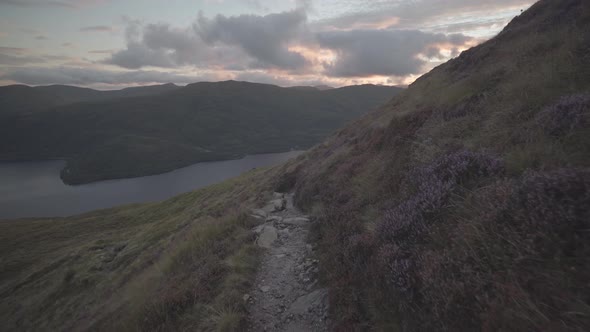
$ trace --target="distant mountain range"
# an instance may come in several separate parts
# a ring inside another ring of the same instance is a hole
[[[7,113],[17,113],[37,111],[59,106],[80,102],[96,102],[128,97],[152,96],[161,93],[167,92],[181,88],[171,83],[166,84],[141,87],[133,87],[117,90],[104,91],[65,85],[56,85],[32,87],[24,85],[15,85],[0,87],[0,114]]]
[[[107,179],[131,177],[160,173],[197,162],[236,158],[249,154],[287,151],[291,149],[305,149],[319,142],[335,129],[388,101],[402,89],[395,87],[369,85],[351,86],[342,88],[318,87],[281,88],[277,86],[244,82],[228,81],[215,83],[197,83],[182,87],[171,84],[106,91],[60,85],[33,87],[19,85],[0,87],[0,160],[24,160],[67,159],[67,164],[62,173],[63,180],[71,185]]]

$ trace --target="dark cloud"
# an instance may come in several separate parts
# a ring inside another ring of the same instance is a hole
[[[150,24],[141,28],[135,23],[130,23],[126,29],[127,43],[126,49],[114,53],[109,59],[105,60],[106,63],[111,64],[130,69],[136,69],[148,66],[160,67],[164,67],[168,68],[192,64],[195,65],[200,63],[207,54],[207,50],[198,36],[190,29],[176,29],[166,24]]]
[[[426,61],[417,56],[421,54],[432,55],[440,55],[440,49],[438,45],[443,43],[447,44],[460,45],[464,44],[469,38],[462,35],[449,35],[427,33],[415,30],[354,30],[352,31],[336,31],[320,33],[317,36],[321,47],[334,50],[338,56],[334,63],[326,64],[326,74],[335,77],[363,77],[375,75],[385,75],[402,76],[421,73]]]
[[[219,15],[210,20],[201,15],[191,28],[183,29],[175,28],[167,24],[154,24],[142,25],[135,21],[129,21],[126,30],[127,48],[114,53],[103,62],[130,69],[137,69],[148,66],[170,68],[188,65],[223,68],[275,68],[294,70],[303,68],[308,64],[306,59],[299,53],[288,50],[289,43],[297,39],[302,33],[306,19],[305,13],[299,10],[263,16],[253,15],[244,15],[229,17]]]
[[[96,26],[89,26],[83,27],[79,30],[81,31],[84,32],[110,32],[114,31],[114,28],[109,26],[102,25],[98,25]]]
[[[175,65],[170,58],[168,53],[164,50],[153,50],[141,43],[137,42],[127,42],[127,49],[112,54],[110,58],[104,61],[107,64],[111,64],[130,69],[137,69],[148,66],[168,68],[175,67]]]
[[[74,67],[57,67],[53,68],[31,67],[25,68],[15,68],[0,76],[0,80],[9,80],[30,85],[42,85],[60,83],[60,84],[77,85],[107,84],[111,85],[124,84],[132,85],[133,84],[166,83],[170,82],[182,84],[205,80],[211,77],[203,76],[189,76],[166,72],[150,71],[128,71],[122,72]]]
[[[272,67],[291,70],[300,69],[307,65],[307,60],[300,54],[288,49],[289,42],[297,39],[299,35],[303,33],[304,26],[307,18],[304,10],[298,10],[262,16],[254,15],[244,15],[229,17],[218,15],[211,20],[201,15],[194,27],[199,34],[208,44],[222,43],[231,46],[236,46],[256,60],[251,66],[260,68]]]

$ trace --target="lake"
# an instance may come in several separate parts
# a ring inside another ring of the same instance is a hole
[[[198,163],[190,166],[159,175],[97,182],[83,185],[71,186],[64,184],[61,180],[59,174],[65,163],[64,161],[21,162],[0,162],[0,219],[67,216],[124,204],[157,201],[213,184],[238,175],[254,168],[275,165],[297,156],[302,151],[292,151],[283,153],[253,155],[237,160]]]

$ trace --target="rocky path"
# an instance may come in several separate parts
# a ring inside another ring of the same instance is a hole
[[[293,195],[275,193],[272,201],[262,209],[253,210],[253,216],[264,222],[253,229],[257,236],[257,244],[266,249],[252,292],[243,296],[248,305],[250,316],[249,331],[327,331],[327,291],[319,287],[317,283],[318,261],[313,258],[313,248],[306,241],[309,230],[309,219],[300,212],[293,204]]]

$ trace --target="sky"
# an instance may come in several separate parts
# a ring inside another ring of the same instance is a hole
[[[0,0],[0,85],[17,84],[38,85],[63,84],[108,89],[165,83],[185,84],[200,81],[236,80],[275,84],[280,86],[317,85],[340,86],[358,84],[406,85],[436,66],[458,56],[461,52],[494,36],[513,18],[535,2],[530,0]]]

